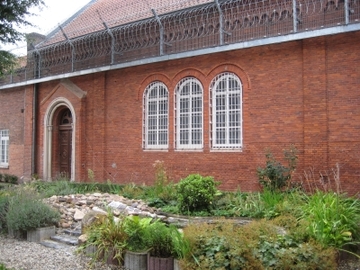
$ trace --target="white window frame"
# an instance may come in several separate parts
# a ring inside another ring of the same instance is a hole
[[[193,77],[186,77],[179,82],[176,87],[175,107],[176,113],[175,112],[176,120],[175,119],[176,126],[176,132],[175,149],[180,150],[195,150],[203,148],[203,89],[202,85],[199,80]],[[183,141],[182,135],[182,134],[187,133],[187,139],[188,143],[181,142]],[[189,93],[184,94],[185,87],[189,87]],[[187,107],[187,111],[183,111],[185,102]],[[199,135],[199,139],[195,138],[196,134]],[[186,127],[182,121],[182,120],[186,121]],[[194,140],[199,140],[198,142],[194,142]],[[201,116],[199,121],[199,117],[195,116]],[[199,105],[199,108],[195,107]]]
[[[159,81],[156,81],[149,84],[146,88],[144,92],[144,107],[143,136],[144,149],[168,149],[169,134],[168,130],[169,124],[169,93],[167,88],[165,84]],[[150,115],[150,103],[151,101],[153,106],[153,111]],[[153,119],[152,129],[150,125],[150,118],[152,114],[152,121]],[[154,138],[150,139],[150,132],[153,132]],[[152,92],[156,90],[156,94],[153,96],[151,96]],[[164,92],[162,93],[158,90],[164,90]],[[161,97],[160,94],[163,94]]]
[[[241,150],[243,142],[242,134],[243,130],[242,125],[242,84],[240,78],[232,72],[225,72],[216,76],[212,81],[210,85],[210,94],[211,102],[210,100],[211,107],[210,111],[211,115],[211,128],[210,126],[211,149],[218,150]],[[218,100],[219,104],[216,104]]]
[[[0,167],[3,168],[7,168],[9,165],[9,130],[5,129],[1,130],[0,131]]]

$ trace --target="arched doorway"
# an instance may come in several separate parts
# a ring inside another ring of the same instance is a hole
[[[64,109],[59,115],[58,137],[59,145],[59,170],[61,177],[71,178],[71,173],[72,139],[72,115],[70,109]]]
[[[65,177],[73,181],[75,180],[75,142],[76,120],[75,110],[70,102],[64,98],[57,98],[49,105],[45,113],[44,130],[43,174],[43,180],[51,180]]]

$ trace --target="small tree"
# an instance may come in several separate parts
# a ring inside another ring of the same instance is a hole
[[[38,6],[44,5],[43,0],[8,0],[0,2],[0,44],[14,44],[24,38],[24,34],[17,30],[17,27],[24,26],[33,26],[30,22],[26,20],[26,15],[32,15],[29,10],[33,7]],[[9,52],[0,49],[0,77],[10,72],[15,68],[17,63],[17,59],[15,55]]]
[[[297,149],[293,145],[288,149],[284,149],[284,159],[288,162],[288,166],[283,165],[281,162],[277,161],[270,150],[267,151],[265,155],[266,157],[266,164],[265,168],[258,167],[257,171],[257,176],[258,174],[260,184],[264,187],[272,191],[277,191],[281,190],[286,186],[287,186],[292,177],[293,174],[296,169],[298,157],[297,154]]]

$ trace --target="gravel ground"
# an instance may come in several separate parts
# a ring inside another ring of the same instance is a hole
[[[0,236],[0,263],[4,263],[7,268],[12,268],[16,270],[62,270],[66,269],[71,270],[83,270],[88,269],[111,270],[109,266],[100,264],[90,267],[90,259],[84,256],[76,255],[75,253],[76,247],[72,246],[62,249],[55,249],[47,247],[37,243],[30,242],[23,240],[18,240],[1,235]]]
[[[29,242],[22,240],[17,240],[0,234],[0,263],[4,263],[6,267],[18,270],[83,270],[87,269],[106,270],[114,269],[107,265],[99,264],[90,267],[90,260],[88,257],[77,255],[75,253],[76,247],[70,246],[64,249],[57,249],[49,248],[37,243]],[[338,270],[360,270],[360,260],[357,259],[353,260],[345,260],[340,263]]]

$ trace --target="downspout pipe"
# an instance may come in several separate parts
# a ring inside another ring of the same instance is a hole
[[[37,114],[38,108],[37,110],[38,104],[37,100],[38,98],[38,85],[36,82],[33,86],[33,102],[32,113],[33,117],[32,126],[32,137],[31,156],[31,176],[32,176],[37,173],[36,168],[36,163],[37,151],[36,147],[37,129]]]

